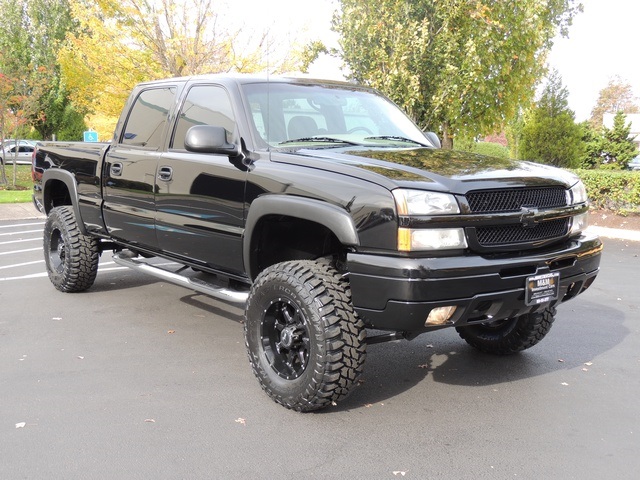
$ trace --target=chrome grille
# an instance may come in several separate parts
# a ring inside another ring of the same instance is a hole
[[[566,218],[559,219],[542,222],[531,228],[526,228],[521,224],[514,225],[498,226],[480,227],[476,229],[476,233],[478,242],[481,246],[488,247],[502,245],[510,245],[538,241],[548,239],[561,237],[567,234],[569,230],[570,219]]]
[[[474,191],[467,193],[466,197],[472,213],[499,213],[516,212],[520,211],[523,206],[534,207],[540,209],[567,206],[566,190],[561,187],[537,187],[533,188],[505,189],[493,190]]]

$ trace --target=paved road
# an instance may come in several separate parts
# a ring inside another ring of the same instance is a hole
[[[541,344],[522,354],[503,359],[475,352],[448,329],[407,342],[369,346],[365,380],[348,399],[322,413],[300,414],[286,410],[266,398],[250,370],[243,343],[241,309],[113,265],[105,253],[94,288],[82,294],[57,293],[45,276],[41,250],[42,220],[0,221],[0,479],[237,479],[314,478],[381,479],[404,478],[427,479],[636,479],[640,468],[640,355],[638,281],[640,244],[607,239],[602,273],[592,288],[580,298],[561,307],[553,330]]]

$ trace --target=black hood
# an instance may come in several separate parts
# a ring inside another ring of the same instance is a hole
[[[576,176],[565,170],[535,163],[497,158],[457,151],[427,148],[395,149],[349,147],[338,149],[302,149],[286,152],[274,153],[272,159],[275,161],[302,165],[345,174],[375,182],[390,189],[400,187],[435,190],[463,194],[470,190],[512,187],[560,185],[568,189],[579,180]]]

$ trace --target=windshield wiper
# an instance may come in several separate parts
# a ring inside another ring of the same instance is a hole
[[[430,147],[432,145],[427,145],[426,143],[422,143],[405,137],[392,135],[381,135],[379,136],[375,136],[365,137],[364,141],[365,140],[391,140],[400,141],[406,143],[411,143],[422,146],[426,147]]]
[[[357,143],[341,139],[329,137],[304,137],[301,138],[283,141],[278,144],[282,145],[294,143],[314,142],[323,143],[341,144],[356,145],[360,145]]]

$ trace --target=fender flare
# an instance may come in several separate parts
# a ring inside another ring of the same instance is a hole
[[[78,192],[76,179],[74,175],[69,171],[56,168],[46,169],[42,178],[43,194],[43,202],[46,214],[48,215],[51,209],[49,206],[51,205],[50,198],[47,187],[50,182],[54,180],[64,183],[68,190],[71,199],[71,203],[79,230],[84,235],[88,235],[80,213]]]
[[[359,246],[359,239],[356,227],[350,214],[344,209],[332,204],[319,200],[289,195],[272,194],[274,195],[264,195],[255,199],[250,206],[245,225],[243,240],[243,259],[246,272],[251,279],[255,278],[256,272],[252,272],[251,257],[251,244],[254,231],[260,220],[267,215],[282,215],[312,221],[328,228],[344,246]]]

